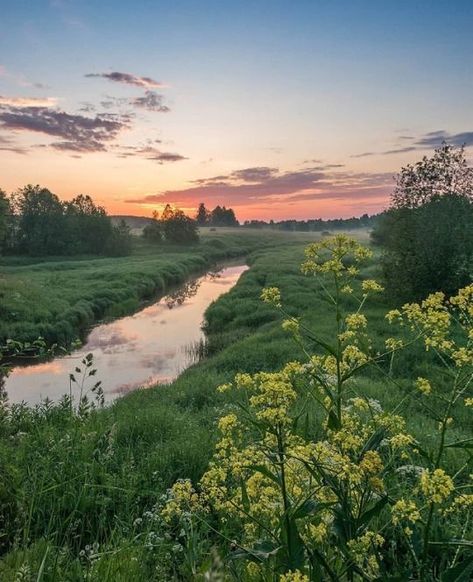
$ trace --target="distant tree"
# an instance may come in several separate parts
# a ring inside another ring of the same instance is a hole
[[[165,207],[162,214],[161,219],[164,222],[169,220],[173,218],[174,216],[174,210],[170,204],[168,202]]]
[[[210,220],[210,213],[203,202],[202,201],[199,205],[196,216],[196,219],[198,226],[206,226],[209,224]]]
[[[402,169],[398,177],[390,209],[380,217],[372,235],[373,241],[384,246],[382,264],[388,292],[402,301],[419,300],[431,292],[440,291],[451,294],[471,281],[473,274],[473,174],[465,161],[463,148],[457,149],[444,145],[430,158],[425,158],[417,164]]]
[[[132,238],[130,228],[127,224],[124,219],[121,219],[117,225],[112,227],[111,233],[107,241],[107,244],[105,248],[105,253],[110,256],[122,256],[127,255],[131,252],[132,244]]]
[[[11,209],[10,202],[5,192],[0,189],[0,253],[3,252],[7,243],[11,220]]]
[[[19,251],[32,255],[41,255],[60,254],[64,253],[67,246],[67,234],[65,229],[64,212],[63,206],[58,197],[47,189],[39,186],[28,185],[16,192],[13,198],[13,205],[14,211],[17,216],[17,247]]]
[[[233,209],[229,208],[228,209],[224,206],[222,207],[218,205],[211,211],[210,218],[210,224],[213,226],[229,226],[231,227],[240,225],[239,224],[234,213]]]
[[[189,217],[180,209],[172,209],[169,204],[164,209],[161,219],[163,227],[164,237],[166,241],[181,244],[197,242],[199,240],[197,226],[197,222]]]
[[[161,223],[159,220],[159,214],[157,211],[153,211],[152,219],[150,223],[145,226],[143,230],[143,237],[148,240],[152,242],[161,242],[163,239],[163,228]]]
[[[112,223],[104,208],[95,204],[90,196],[80,194],[71,201],[64,204],[69,247],[68,252],[72,254],[79,253],[88,253],[99,254],[103,252],[112,233]]]

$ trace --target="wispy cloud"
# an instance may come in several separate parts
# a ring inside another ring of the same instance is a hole
[[[437,147],[444,142],[457,146],[473,146],[473,131],[469,131],[452,134],[443,130],[439,130],[437,131],[429,132],[416,141],[416,144],[421,148],[426,148]]]
[[[156,93],[155,91],[147,90],[144,96],[135,98],[130,100],[130,104],[135,107],[147,109],[148,111],[159,112],[169,112],[170,108],[163,103],[164,98],[163,95]]]
[[[414,151],[421,151],[438,147],[444,142],[456,146],[473,146],[473,131],[468,131],[457,133],[450,133],[444,130],[436,130],[425,134],[421,136],[403,135],[399,136],[399,139],[405,142],[411,142],[411,144],[401,147],[380,151],[368,151],[349,156],[352,158],[361,158],[374,156],[391,155],[406,153]]]
[[[374,152],[370,151],[352,155],[351,158],[361,158],[373,156],[384,155],[393,155],[397,154],[410,152],[419,148],[412,146],[405,146],[407,147],[397,148],[391,149],[378,152]]]
[[[123,146],[119,147],[119,157],[125,158],[134,157],[141,157],[161,164],[181,161],[189,159],[182,155],[177,153],[163,151],[151,145],[147,145],[143,146]],[[161,140],[155,140],[158,144]]]
[[[37,107],[52,107],[56,105],[58,101],[58,99],[54,97],[47,97],[43,98],[37,97],[9,97],[0,95],[0,107],[3,106],[14,108]]]
[[[149,89],[166,87],[166,85],[149,77],[139,76],[133,74],[114,71],[109,73],[89,73],[85,75],[85,77],[92,78],[103,78],[113,82],[134,86]]]

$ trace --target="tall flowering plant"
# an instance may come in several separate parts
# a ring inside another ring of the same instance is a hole
[[[183,513],[194,512],[204,530],[218,532],[226,542],[227,571],[238,580],[279,580],[283,581],[420,579],[468,580],[473,569],[470,512],[473,507],[471,460],[472,437],[450,441],[448,435],[458,406],[472,406],[473,350],[473,284],[448,301],[440,294],[432,295],[421,304],[410,304],[387,315],[388,321],[399,324],[405,335],[387,339],[384,353],[375,350],[370,339],[365,308],[371,295],[384,290],[375,280],[360,280],[360,266],[370,258],[371,251],[343,234],[308,246],[301,272],[317,278],[334,314],[334,335],[329,341],[286,312],[279,288],[264,288],[261,298],[282,312],[284,328],[301,347],[302,360],[288,363],[280,371],[237,375],[233,383],[219,387],[219,391],[236,391],[240,396],[218,422],[220,436],[212,461],[188,504],[180,497]],[[434,452],[425,450],[407,430],[401,402],[394,411],[384,411],[378,401],[364,396],[360,377],[368,366],[382,368],[395,357],[396,352],[422,340],[425,350],[433,351],[447,372],[449,387],[436,390],[435,381],[420,377],[413,383],[412,393],[427,401],[426,410],[437,417],[439,428]],[[464,450],[463,464],[451,475],[444,464],[446,450]],[[437,400],[442,406],[433,407],[429,400]]]

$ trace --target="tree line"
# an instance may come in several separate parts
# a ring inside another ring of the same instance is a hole
[[[231,227],[240,226],[233,209],[222,206],[217,206],[211,211],[206,208],[205,203],[200,203],[194,219],[189,217],[180,208],[174,208],[169,204],[166,205],[161,215],[156,211],[153,212],[153,216],[151,221],[143,230],[143,237],[150,241],[159,243],[164,242],[176,243],[180,244],[197,242],[199,240],[198,227],[210,226],[211,227],[220,227],[224,226]]]
[[[364,214],[360,217],[353,217],[345,219],[341,218],[324,220],[320,218],[304,220],[297,220],[293,219],[277,221],[271,220],[267,221],[261,220],[247,220],[243,223],[242,227],[281,230],[285,231],[316,232],[320,232],[327,230],[367,228],[372,228],[376,223],[380,215],[379,214],[373,215]]]
[[[5,254],[21,254],[33,256],[90,254],[115,256],[128,254],[131,246],[130,229],[123,220],[115,227],[103,207],[95,204],[90,196],[81,194],[69,201],[62,201],[48,189],[37,185],[27,185],[9,196],[0,189],[0,250]]]

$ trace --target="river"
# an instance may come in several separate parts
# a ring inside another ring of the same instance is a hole
[[[34,404],[46,398],[56,401],[70,392],[76,401],[81,392],[93,398],[92,386],[97,382],[101,381],[105,402],[109,402],[133,390],[170,382],[195,361],[195,348],[204,338],[202,327],[205,311],[211,302],[233,287],[241,275],[248,268],[245,264],[225,267],[197,278],[189,280],[170,294],[150,303],[132,315],[97,325],[92,328],[81,348],[64,357],[57,357],[48,361],[13,368],[5,383],[9,401],[13,403],[24,402]],[[81,361],[89,353],[93,354],[93,365],[88,370],[97,369],[96,374],[87,377],[81,389],[84,366]],[[77,382],[70,383],[71,372]],[[74,368],[82,369],[79,374]]]

